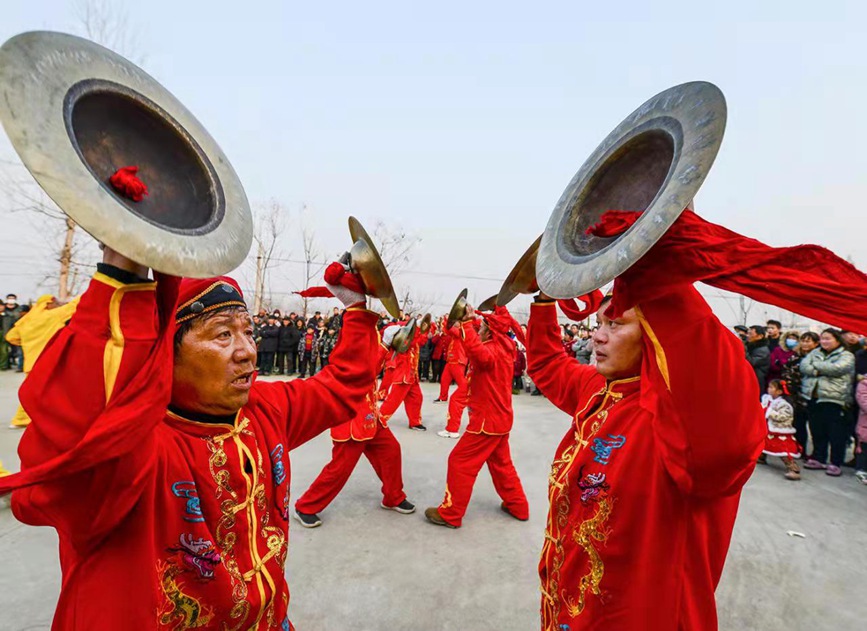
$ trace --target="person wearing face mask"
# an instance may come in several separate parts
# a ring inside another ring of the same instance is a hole
[[[779,345],[771,351],[770,358],[770,365],[768,370],[767,379],[768,384],[774,379],[781,380],[783,369],[790,358],[795,354],[795,350],[799,345],[799,336],[797,331],[788,331],[781,337]]]
[[[854,355],[845,349],[843,337],[838,329],[828,328],[821,333],[819,341],[820,347],[811,351],[801,362],[801,396],[808,400],[809,425],[814,445],[813,455],[804,464],[805,469],[824,470],[828,476],[840,477],[850,430],[847,409],[853,402]],[[827,461],[830,447],[830,463]]]
[[[795,436],[803,454],[807,455],[808,429],[808,405],[809,399],[804,397],[802,393],[802,379],[800,367],[802,359],[819,345],[819,335],[811,331],[807,331],[800,336],[799,343],[794,352],[783,368],[782,379],[788,384],[788,388],[792,395],[792,403],[794,410],[794,420]]]

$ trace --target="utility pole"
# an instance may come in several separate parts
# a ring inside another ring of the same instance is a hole
[[[69,278],[76,224],[68,215],[65,219],[66,229],[64,243],[60,253],[60,268],[58,294],[59,302],[66,303],[70,298],[70,280]]]
[[[264,249],[263,244],[259,241],[257,241],[258,245],[256,263],[256,278],[255,283],[254,314],[258,314],[262,308],[264,288]]]

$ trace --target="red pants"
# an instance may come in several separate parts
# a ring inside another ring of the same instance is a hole
[[[465,432],[453,449],[448,460],[447,485],[444,499],[438,510],[443,519],[454,526],[460,526],[470,500],[475,481],[483,465],[487,463],[495,489],[511,514],[520,519],[527,519],[529,515],[528,503],[511,458],[508,439],[509,435],[495,436]]]
[[[315,514],[325,509],[333,500],[345,485],[363,453],[366,456],[377,475],[382,482],[383,505],[390,507],[396,506],[406,499],[402,481],[400,445],[389,429],[380,425],[375,436],[371,440],[338,442],[333,443],[332,459],[325,467],[307,491],[297,500],[295,507],[300,513]]]
[[[409,426],[412,427],[422,424],[422,418],[421,411],[423,399],[423,395],[418,383],[409,384],[399,383],[393,383],[385,401],[381,404],[380,413],[385,422],[389,420],[403,402],[409,421]]]
[[[447,364],[441,377],[440,400],[449,399],[449,403],[445,430],[452,432],[457,432],[460,428],[463,412],[467,405],[468,389],[468,383],[464,371],[465,367],[459,364]],[[448,396],[449,387],[453,380],[457,384],[457,388],[450,398]]]

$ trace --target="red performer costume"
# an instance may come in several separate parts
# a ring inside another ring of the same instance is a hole
[[[414,506],[407,501],[403,488],[400,445],[380,415],[377,405],[377,389],[375,380],[360,411],[351,421],[332,428],[331,435],[333,443],[332,458],[309,488],[295,503],[296,517],[305,527],[313,527],[321,524],[316,514],[325,509],[339,493],[346,483],[362,455],[366,456],[382,483],[382,507],[404,513],[414,512]],[[380,343],[375,364],[375,374],[379,373],[386,359],[394,352]]]
[[[450,329],[449,334],[461,337],[470,361],[469,394],[469,423],[465,432],[453,449],[449,457],[446,488],[444,500],[438,508],[429,508],[425,514],[433,523],[459,528],[470,500],[475,481],[483,465],[487,463],[496,491],[503,500],[502,509],[521,521],[529,519],[529,507],[520,481],[512,461],[509,446],[509,434],[513,425],[512,391],[515,345],[506,333],[511,329],[519,335],[521,331],[505,307],[497,307],[495,312],[484,316],[490,338],[483,341],[470,319]]]
[[[602,375],[563,354],[553,301],[533,304],[528,335],[529,374],[553,404],[574,417],[572,425],[557,450],[549,480],[549,518],[540,562],[542,630],[551,631],[607,628],[711,631],[717,628],[714,592],[723,568],[742,487],[762,449],[766,428],[751,367],[744,359],[742,344],[718,321],[691,283],[699,280],[842,325],[864,320],[867,277],[829,252],[814,245],[775,249],[702,220],[686,210],[656,245],[616,281],[606,317],[618,318],[632,307],[640,325],[640,369],[630,378],[608,381]],[[633,224],[639,213],[610,210],[593,230],[598,235],[614,236]],[[695,370],[694,357],[714,358],[701,372]],[[774,281],[783,274],[785,287]]]
[[[468,360],[467,353],[462,336],[458,337],[450,335],[446,355],[446,363],[441,377],[439,401],[449,400],[446,426],[445,431],[456,434],[460,428],[463,412],[467,405],[468,386],[466,372]],[[457,384],[457,388],[450,398],[448,397],[449,387],[453,381]]]
[[[21,390],[22,403],[34,421],[19,444],[23,473],[2,478],[0,494],[13,489],[12,508],[20,522],[55,527],[59,536],[63,580],[53,630],[106,629],[291,629],[288,617],[289,594],[285,576],[290,483],[289,452],[335,424],[348,421],[367,397],[374,376],[371,362],[357,360],[376,352],[375,314],[357,306],[346,310],[341,340],[328,366],[312,379],[266,383],[254,381],[255,346],[241,293],[233,279],[183,280],[164,276],[151,283],[124,269],[101,263],[70,324],[49,343]],[[220,388],[248,392],[249,398],[236,414],[216,416],[185,412],[176,406],[177,368],[190,338],[232,317],[239,329],[226,328],[205,343],[231,355],[233,361],[217,368]],[[199,315],[210,317],[195,324],[172,349],[175,330]],[[230,316],[217,313],[233,306],[237,310]],[[234,373],[243,364],[245,374]]]
[[[410,429],[425,430],[422,420],[422,411],[423,396],[419,383],[418,363],[420,346],[426,340],[426,335],[415,329],[415,334],[408,350],[404,353],[397,353],[393,359],[394,369],[391,378],[391,387],[380,409],[380,413],[383,421],[387,422],[403,402],[408,417]]]

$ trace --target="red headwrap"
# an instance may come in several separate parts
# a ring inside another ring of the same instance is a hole
[[[580,296],[576,299],[563,300],[565,299],[556,300],[558,305],[566,317],[573,321],[580,322],[598,310],[604,299],[603,293],[597,289],[590,293]],[[581,309],[577,304],[576,300],[579,300],[585,304],[585,308]]]
[[[481,314],[489,329],[495,334],[505,337],[511,329],[523,346],[526,344],[523,332],[519,324],[513,317],[505,306],[497,305],[493,312],[486,312]]]

